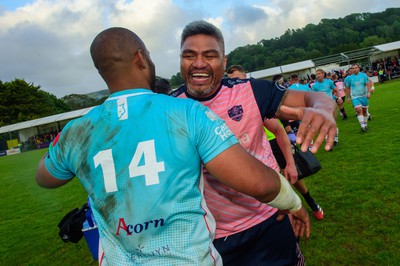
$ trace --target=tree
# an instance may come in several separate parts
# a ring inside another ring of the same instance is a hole
[[[176,75],[173,75],[170,80],[170,84],[171,88],[176,88],[176,87],[181,85],[184,84],[184,81],[179,71],[178,73],[177,71]]]
[[[228,66],[234,64],[242,65],[248,71],[253,71],[265,68],[268,68],[300,61],[339,53],[354,50],[387,42],[396,41],[400,39],[400,8],[389,8],[384,11],[377,13],[358,13],[349,15],[343,18],[335,19],[322,19],[318,25],[310,24],[301,29],[288,29],[278,38],[273,38],[269,40],[262,39],[255,45],[248,45],[236,48],[228,54]]]
[[[71,94],[63,97],[60,99],[64,102],[69,106],[71,110],[77,110],[89,107],[95,106],[99,104],[97,100],[84,94]]]
[[[370,36],[366,37],[360,45],[362,47],[369,47],[377,45],[384,43],[385,43],[385,39],[383,38],[379,38],[378,36],[374,35],[375,36]]]
[[[40,86],[34,86],[32,82],[29,84],[22,79],[16,79],[13,81],[4,83],[0,81],[0,124],[7,125],[30,120],[52,115],[69,111],[71,110],[65,103],[55,97],[55,96],[40,89]]]

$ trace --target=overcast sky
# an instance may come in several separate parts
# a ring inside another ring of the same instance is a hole
[[[0,0],[0,80],[5,82],[20,78],[59,97],[74,93],[83,94],[107,88],[92,63],[89,52],[89,46],[96,35],[106,28],[118,26],[127,28],[138,34],[145,43],[156,66],[156,75],[167,78],[179,72],[179,41],[182,28],[193,20],[204,19],[218,26],[224,34],[227,53],[238,47],[256,43],[262,39],[268,39],[281,36],[286,30],[302,28],[310,23],[318,24],[322,18],[340,18],[353,13],[371,12],[372,13],[384,11],[387,7],[400,7],[400,0],[369,1],[361,0],[252,0],[248,1],[228,0],[136,0],[132,1],[116,0],[32,0],[28,1],[16,0]]]

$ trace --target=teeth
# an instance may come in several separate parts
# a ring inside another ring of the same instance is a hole
[[[192,76],[197,77],[208,77],[209,75],[205,73],[195,73],[197,74],[192,74]]]

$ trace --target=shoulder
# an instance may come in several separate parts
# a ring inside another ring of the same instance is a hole
[[[287,89],[286,87],[276,82],[270,80],[254,79],[250,79],[250,81],[253,87],[257,89],[259,88],[264,90],[267,89],[272,89],[282,91],[286,91]]]
[[[259,89],[259,88],[263,89],[270,88],[275,88],[281,90],[285,90],[287,89],[283,86],[270,80],[257,79],[253,78],[245,79],[239,79],[233,78],[235,79],[228,78],[224,78],[222,81],[222,85],[229,88],[233,88],[236,86],[250,82],[251,87],[254,89]]]

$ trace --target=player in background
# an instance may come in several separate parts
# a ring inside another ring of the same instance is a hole
[[[332,75],[332,80],[337,88],[337,92],[336,101],[337,102],[340,113],[344,121],[348,119],[344,106],[345,98],[345,86],[344,82],[338,80],[338,76],[335,74]],[[338,100],[340,97],[341,99],[340,104]]]
[[[337,97],[338,93],[338,90],[336,86],[332,80],[328,78],[324,78],[326,74],[325,71],[321,69],[317,69],[316,72],[317,81],[314,83],[312,87],[312,91],[317,92],[323,92],[338,104],[342,104],[343,102],[341,98]],[[339,141],[338,137],[339,131],[338,127],[336,130],[335,138],[334,142],[336,146],[337,145]]]
[[[357,114],[357,118],[359,122],[362,132],[366,132],[368,129],[368,117],[367,110],[369,105],[370,91],[371,85],[370,81],[365,73],[360,72],[360,68],[358,64],[353,64],[352,66],[353,74],[347,78],[345,83],[346,87],[345,91],[347,96],[349,104],[351,100]]]

